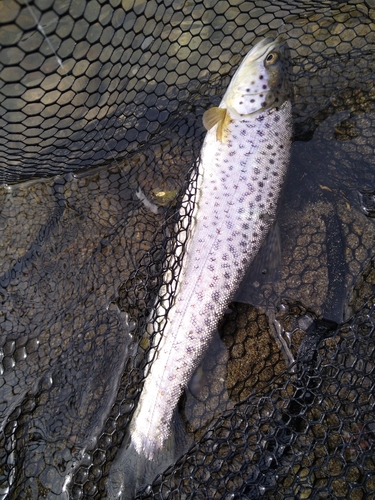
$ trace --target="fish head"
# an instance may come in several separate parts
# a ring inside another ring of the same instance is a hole
[[[285,40],[280,36],[275,39],[269,37],[262,40],[253,47],[245,57],[231,81],[220,107],[227,109],[233,119],[244,119],[248,116],[274,107],[278,107],[291,97],[291,87],[289,79],[290,60],[288,47]]]

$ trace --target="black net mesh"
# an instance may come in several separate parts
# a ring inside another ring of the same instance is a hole
[[[336,2],[307,0],[211,1],[125,1],[7,0],[0,4],[0,257],[1,263],[0,286],[0,497],[10,499],[105,498],[108,474],[138,401],[154,335],[147,326],[167,268],[176,282],[181,261],[168,259],[185,240],[175,235],[183,229],[180,217],[182,194],[188,189],[193,202],[197,162],[204,134],[201,117],[205,109],[218,104],[243,56],[257,39],[285,32],[293,65],[295,143],[279,219],[282,258],[278,279],[258,287],[254,280],[240,291],[242,303],[233,303],[219,326],[219,331],[178,405],[192,445],[188,452],[137,496],[141,498],[185,498],[370,499],[375,497],[374,338],[375,334],[374,207],[375,94],[374,90],[375,12],[372,0]],[[287,345],[297,362],[287,369],[281,344]],[[184,224],[192,217],[187,204]],[[280,335],[275,339],[273,322]]]

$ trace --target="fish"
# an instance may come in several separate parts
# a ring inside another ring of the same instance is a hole
[[[201,151],[198,167],[197,190],[192,221],[187,230],[187,246],[177,287],[174,291],[174,302],[168,312],[157,350],[145,380],[138,404],[129,426],[128,434],[111,467],[106,485],[109,499],[132,498],[136,490],[147,484],[160,469],[177,457],[170,450],[176,445],[173,431],[178,401],[207,348],[220,319],[224,314],[249,266],[259,251],[276,217],[278,202],[288,169],[292,137],[292,89],[289,76],[289,52],[285,39],[268,37],[263,39],[249,51],[232,78],[219,106],[208,109],[203,116],[203,123],[207,131]],[[189,189],[181,205],[185,209],[192,202]]]

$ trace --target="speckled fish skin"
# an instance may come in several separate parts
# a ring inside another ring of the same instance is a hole
[[[174,304],[170,310],[157,353],[145,382],[137,409],[130,425],[131,448],[150,461],[156,460],[170,438],[173,413],[183,390],[201,359],[214,331],[248,266],[258,252],[276,215],[277,203],[288,168],[292,130],[291,106],[285,65],[287,61],[287,49],[284,42],[267,38],[254,47],[246,57],[234,76],[220,105],[230,115],[222,118],[225,125],[218,136],[219,122],[208,130],[202,149],[199,170],[197,202],[187,250]],[[128,448],[120,451],[112,472],[117,473],[126,465]],[[124,487],[115,486],[119,479],[112,475],[112,498],[120,498]],[[266,58],[274,64],[266,66]],[[220,117],[221,110],[213,112]]]

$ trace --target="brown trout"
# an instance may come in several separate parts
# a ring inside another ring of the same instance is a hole
[[[112,466],[107,484],[109,498],[131,498],[136,488],[146,483],[159,468],[167,464],[166,449],[171,447],[173,439],[172,423],[177,404],[182,392],[200,361],[221,318],[253,259],[258,253],[275,218],[279,196],[288,169],[292,132],[291,94],[288,76],[288,48],[282,39],[265,38],[251,49],[236,72],[219,106],[208,110],[202,118],[207,131],[201,152],[194,217],[189,229],[188,244],[179,281],[175,293],[175,300],[168,314],[155,358],[147,375],[137,408],[130,424],[128,437]],[[183,207],[192,202],[185,198]]]

